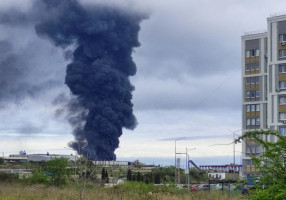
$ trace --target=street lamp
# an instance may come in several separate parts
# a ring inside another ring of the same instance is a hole
[[[197,148],[186,148],[186,168],[189,169],[189,158],[188,151],[194,150]]]
[[[235,140],[235,136],[240,136],[235,133],[242,130],[241,129],[239,130],[234,131],[228,130],[233,133],[233,142],[224,144],[216,144],[210,145],[210,147],[218,145],[229,145],[233,144],[233,163],[235,166],[235,144],[237,144],[237,142]]]
[[[188,151],[194,150],[197,148],[188,148],[190,149],[186,148],[186,166],[188,174],[187,172],[186,176],[187,174],[187,178],[188,190],[189,188],[189,176],[190,178],[189,173],[189,158]]]
[[[233,163],[235,166],[235,143],[236,145],[235,139],[235,135],[240,136],[235,133],[242,130],[241,129],[234,131],[232,131],[228,129],[229,131],[233,133]]]
[[[177,160],[176,155],[177,155],[176,148],[176,141],[181,140],[186,138],[187,137],[183,137],[175,139],[175,178],[174,182],[176,185],[176,181],[177,175],[176,177],[177,173],[177,163],[176,158]]]

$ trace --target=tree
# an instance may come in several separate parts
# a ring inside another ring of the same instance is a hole
[[[207,173],[203,171],[199,171],[195,168],[191,168],[189,172],[190,173],[190,177],[191,181],[199,182],[206,181],[208,179],[207,174]]]
[[[155,181],[154,179],[155,184],[160,184],[160,175],[161,174],[157,173],[155,175]]]
[[[101,179],[102,183],[109,183],[108,173],[107,169],[103,168],[102,167]]]
[[[66,158],[55,158],[46,162],[45,170],[47,173],[51,178],[51,184],[57,186],[61,185],[66,184],[66,176],[67,178],[70,174],[70,172],[67,168],[68,164],[68,159]]]
[[[141,182],[142,178],[141,179],[142,176],[140,172],[137,172],[137,179],[136,177],[137,182]]]
[[[105,183],[109,183],[109,177],[107,169],[105,172]]]
[[[158,174],[159,174],[161,179],[168,183],[174,181],[175,173],[175,167],[171,167],[173,166],[169,167],[160,167],[152,169],[152,173],[154,177],[154,180],[157,173]],[[155,183],[155,180],[154,181]]]
[[[132,179],[132,174],[130,169],[128,169],[127,176],[127,181],[131,181]]]
[[[132,181],[136,181],[136,176],[134,175],[132,175]]]
[[[4,159],[2,158],[0,158],[0,165],[3,165],[4,163]]]
[[[281,135],[279,132],[270,130],[265,131],[263,130],[248,132],[239,138],[235,141],[246,140],[250,138],[260,145],[265,150],[258,156],[252,155],[252,159],[254,166],[257,170],[261,174],[259,178],[259,182],[256,186],[257,190],[250,196],[251,199],[256,200],[264,200],[268,199],[277,200],[282,200],[286,199],[286,192],[285,188],[286,182],[286,164],[285,166],[286,158],[286,137]],[[270,135],[274,136],[278,138],[278,142],[272,142],[263,140],[263,136],[270,136]]]
[[[106,171],[104,167],[103,169],[102,167],[101,178],[102,183],[105,183],[106,177],[106,173],[105,175]]]

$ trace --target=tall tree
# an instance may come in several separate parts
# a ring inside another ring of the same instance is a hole
[[[160,175],[161,174],[157,173],[155,175],[155,181],[154,179],[155,184],[160,184]]]
[[[127,176],[127,181],[131,181],[132,180],[132,176],[131,171],[132,170],[128,169]]]
[[[102,168],[101,177],[101,182],[104,183],[105,183],[106,177],[106,172],[105,168]]]
[[[54,159],[47,161],[45,168],[45,169],[51,177],[51,184],[58,186],[66,183],[66,176],[67,178],[70,174],[70,172],[67,168],[68,164],[68,159],[64,158],[54,158]]]
[[[139,172],[137,172],[137,182],[141,182],[141,173]]]
[[[286,192],[285,188],[286,182],[286,164],[285,166],[286,158],[286,137],[281,135],[279,132],[270,130],[265,131],[263,130],[248,132],[236,140],[238,141],[243,140],[247,143],[246,139],[250,138],[263,147],[264,151],[259,156],[255,155],[252,155],[252,160],[254,164],[254,167],[258,169],[259,173],[261,174],[259,178],[259,182],[256,186],[257,189],[250,198],[254,200],[286,200]],[[265,140],[263,136],[274,136],[278,138],[277,142],[273,142]]]
[[[0,158],[0,165],[4,164],[4,159],[2,158]]]
[[[109,183],[109,177],[107,169],[106,168],[105,175],[105,183]]]

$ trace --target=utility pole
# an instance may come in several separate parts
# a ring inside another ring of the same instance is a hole
[[[233,163],[235,166],[235,147],[236,143],[235,141],[235,137],[237,134],[235,133],[241,131],[241,129],[234,131],[232,131],[228,129],[228,131],[232,132],[233,134]]]
[[[233,132],[233,142],[234,140],[233,145],[233,162],[235,166],[235,143],[236,145],[235,138],[235,132]]]
[[[187,174],[185,175],[187,175],[187,179],[188,189],[189,190],[190,181],[189,166],[189,158],[188,151],[194,150],[197,148],[192,148],[190,149],[186,148],[186,161],[187,165],[186,163],[187,170]]]
[[[186,182],[188,185],[189,171],[188,160],[187,147],[186,150],[186,168],[185,172],[186,176]]]
[[[177,178],[178,176],[177,180],[178,178],[177,183],[180,184],[180,160],[182,159],[178,158],[177,161],[178,169],[177,167],[178,172],[177,170]]]
[[[174,184],[176,184],[177,176],[177,161],[176,154],[177,156],[176,147],[176,141],[183,139],[187,138],[186,137],[183,137],[175,139],[175,177]]]

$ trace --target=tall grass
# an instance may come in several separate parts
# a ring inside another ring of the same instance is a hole
[[[130,182],[132,183],[127,183],[110,188],[98,187],[99,186],[90,185],[85,189],[83,198],[81,199],[88,200],[134,200],[202,200],[235,200],[242,199],[240,196],[229,198],[225,195],[223,195],[219,192],[212,192],[210,193],[206,191],[196,192],[191,193],[185,190],[178,189],[174,187],[148,185],[141,183],[134,183]],[[42,185],[27,185],[16,183],[0,183],[0,200],[75,200],[80,199],[80,188],[72,185],[63,187],[49,187]]]

